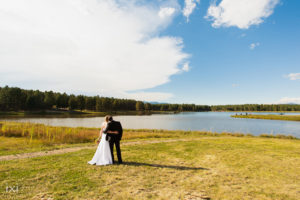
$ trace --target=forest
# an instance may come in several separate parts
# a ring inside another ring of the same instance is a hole
[[[50,91],[28,90],[15,87],[10,87],[6,86],[4,87],[0,87],[0,111],[27,111],[60,109],[69,110],[85,110],[101,112],[118,111],[172,111],[177,112],[192,111],[196,112],[211,111],[300,111],[300,105],[280,104],[276,105],[268,104],[255,104],[233,105],[215,105],[211,106],[207,105],[183,104],[169,104],[165,103],[161,104],[155,104],[147,102],[132,100],[134,99],[122,99],[109,97],[77,95],[62,93]]]

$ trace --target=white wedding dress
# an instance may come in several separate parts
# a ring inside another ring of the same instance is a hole
[[[110,142],[106,141],[106,134],[104,133],[102,133],[102,136],[100,142],[94,155],[91,161],[88,162],[88,164],[95,165],[106,165],[113,164],[112,159],[109,143]],[[102,130],[100,131],[104,130],[107,124],[106,122],[103,122],[102,126]]]

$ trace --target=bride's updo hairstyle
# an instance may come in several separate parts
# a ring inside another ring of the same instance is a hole
[[[105,117],[105,121],[108,122],[109,122],[110,115],[106,115]]]
[[[112,116],[108,115],[105,116],[105,121],[108,122],[113,120]]]

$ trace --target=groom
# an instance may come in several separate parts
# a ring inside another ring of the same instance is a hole
[[[103,132],[107,134],[106,138],[109,142],[112,158],[113,163],[115,163],[114,158],[113,150],[114,144],[116,147],[117,155],[119,164],[122,164],[121,152],[120,145],[120,141],[122,137],[123,130],[120,122],[118,121],[114,121],[112,116],[107,116],[108,120],[108,122],[107,126]]]

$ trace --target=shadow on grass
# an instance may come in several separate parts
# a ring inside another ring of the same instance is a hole
[[[147,163],[135,162],[123,162],[123,165],[134,166],[146,166],[162,168],[166,168],[182,170],[208,170],[210,169],[199,167],[191,167],[181,166],[167,165],[151,164]]]

